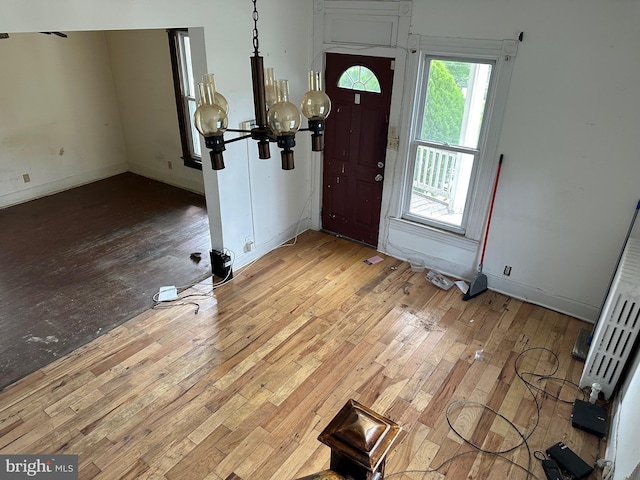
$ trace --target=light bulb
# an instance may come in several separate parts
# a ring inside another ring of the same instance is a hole
[[[301,107],[302,113],[307,119],[316,120],[324,119],[329,115],[331,108],[331,102],[326,93],[321,90],[320,81],[320,72],[311,71],[309,74],[309,91],[305,93],[301,101]]]
[[[268,124],[276,136],[285,135],[295,135],[300,126],[301,120],[300,113],[295,105],[289,101],[289,89],[287,80],[278,80],[278,101],[269,110],[267,116]]]

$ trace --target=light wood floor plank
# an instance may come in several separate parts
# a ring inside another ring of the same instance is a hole
[[[234,272],[234,280],[211,291],[211,279],[190,289],[201,308],[197,314],[193,305],[148,311],[7,388],[0,396],[0,453],[78,453],[81,479],[92,479],[289,480],[329,467],[329,450],[316,437],[351,397],[399,423],[404,428],[388,459],[387,474],[398,473],[395,479],[525,479],[525,472],[507,460],[475,451],[460,436],[486,449],[506,449],[522,441],[517,431],[480,404],[485,404],[513,422],[527,436],[532,450],[542,450],[562,440],[591,463],[602,454],[605,443],[570,426],[571,406],[536,392],[539,407],[513,368],[522,351],[535,347],[520,358],[519,370],[547,374],[557,368],[557,375],[576,382],[583,366],[569,355],[579,329],[586,326],[576,319],[489,291],[466,303],[457,289],[440,290],[404,263],[390,257],[370,266],[362,261],[378,253],[369,248],[316,232],[304,232],[293,246],[275,250],[249,267]],[[547,379],[536,384],[569,402],[582,394],[574,386]],[[522,446],[505,456],[526,469],[529,457]],[[538,461],[532,460],[533,474],[544,477]],[[443,465],[437,473],[423,471]]]

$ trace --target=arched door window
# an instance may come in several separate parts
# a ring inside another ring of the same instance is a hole
[[[338,83],[338,87],[343,89],[363,91],[373,93],[381,93],[381,89],[379,81],[374,72],[365,66],[355,65],[344,71],[339,78]]]

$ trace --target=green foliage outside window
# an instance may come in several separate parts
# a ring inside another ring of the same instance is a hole
[[[457,84],[460,89],[466,89],[468,86],[471,68],[471,64],[467,62],[449,61],[442,61],[446,68],[453,76]]]
[[[459,64],[459,62],[444,62],[440,60],[431,60],[426,100],[420,138],[431,141],[452,144],[459,144],[465,100],[460,86],[456,81],[456,77],[447,69],[447,63]],[[468,79],[468,63],[466,74],[458,68],[453,68],[460,80]]]

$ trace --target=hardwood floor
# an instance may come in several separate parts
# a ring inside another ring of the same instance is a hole
[[[546,347],[559,356],[557,376],[577,381],[583,365],[569,356],[582,321],[490,292],[464,303],[458,290],[441,291],[404,263],[389,257],[371,266],[362,261],[377,253],[372,249],[310,230],[301,235],[295,245],[275,250],[244,270],[236,270],[234,280],[216,289],[213,297],[210,279],[191,289],[202,297],[189,297],[201,306],[196,315],[194,305],[145,312],[9,387],[0,397],[0,453],[54,453],[79,455],[80,479],[127,479],[288,480],[328,468],[329,449],[317,441],[317,436],[350,397],[399,423],[404,429],[388,459],[385,479],[524,479],[528,456],[524,446],[504,455],[521,467],[495,456],[474,452],[450,429],[445,413],[458,431],[488,450],[506,450],[520,442],[518,433],[488,410],[453,403],[465,399],[489,405],[527,434],[538,423],[529,440],[531,451],[544,449],[561,440],[591,464],[604,448],[595,437],[570,427],[571,406],[539,393],[539,421],[533,398],[515,372],[513,363],[521,352],[532,347]],[[555,361],[547,351],[536,349],[521,357],[520,371],[551,372]],[[569,385],[547,379],[535,384],[571,402],[581,393]],[[532,459],[532,469],[537,478],[545,478],[538,461]],[[424,470],[442,465],[437,473],[400,473],[410,470]]]
[[[151,307],[153,294],[163,285],[190,285],[211,273],[209,256],[210,240],[208,217],[203,196],[133,174],[126,173],[43,198],[0,210],[0,339],[0,388],[45,365]],[[201,263],[195,263],[188,257],[197,250],[203,254]]]

